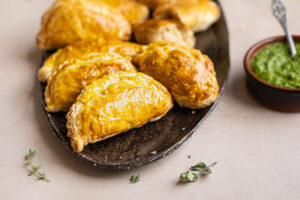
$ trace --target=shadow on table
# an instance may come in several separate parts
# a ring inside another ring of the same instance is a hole
[[[230,95],[235,99],[242,103],[246,104],[250,106],[257,106],[259,105],[255,100],[249,93],[247,89],[246,83],[246,79],[245,74],[241,73],[240,73],[233,76],[231,76],[227,88],[225,92],[226,92]]]

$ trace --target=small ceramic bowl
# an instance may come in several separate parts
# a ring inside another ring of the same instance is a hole
[[[286,42],[286,36],[276,36],[274,37],[268,38],[257,43],[250,48],[246,54],[244,60],[244,67],[246,74],[246,81],[248,90],[252,96],[264,105],[272,109],[285,112],[300,112],[300,89],[295,89],[283,88],[272,85],[262,80],[253,73],[250,67],[250,62],[253,57],[259,50],[267,45],[278,42]],[[300,42],[300,35],[294,35],[293,38],[295,42]]]

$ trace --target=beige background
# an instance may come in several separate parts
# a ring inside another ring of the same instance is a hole
[[[41,53],[36,47],[34,38],[39,28],[40,17],[47,7],[51,4],[52,0],[0,0],[0,89],[1,93],[0,104],[0,131],[1,135],[0,144],[1,155],[0,168],[0,199],[124,199],[128,200],[141,199],[166,199],[248,200],[257,199],[287,200],[300,199],[300,114],[288,114],[271,111],[256,103],[248,94],[245,87],[242,60],[246,51],[254,42],[269,36],[282,34],[282,30],[270,13],[270,0],[221,0],[226,14],[230,33],[231,55],[231,65],[232,69],[228,86],[220,102],[214,111],[200,127],[194,137],[188,140],[184,145],[169,156],[145,167],[130,171],[116,172],[102,171],[89,166],[73,157],[51,133],[43,117],[38,94],[38,83],[36,79],[36,72],[40,63]],[[195,183],[183,185],[177,184],[179,174],[198,161],[204,161],[208,163],[218,160],[218,164],[213,170],[213,174]],[[24,157],[30,147],[38,151],[33,163],[44,165],[41,170],[46,172],[52,182],[37,181],[35,177],[27,177],[28,170],[24,166]],[[292,33],[300,33],[299,19],[300,0],[284,0],[290,13],[290,25]],[[142,181],[137,184],[129,184],[129,177],[140,172]],[[186,158],[191,153],[191,159]]]

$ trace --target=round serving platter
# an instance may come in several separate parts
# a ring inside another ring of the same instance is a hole
[[[225,19],[223,13],[220,20],[208,30],[196,35],[197,41],[196,48],[200,50],[211,58],[214,63],[218,82],[220,86],[220,94],[218,100],[210,106],[203,109],[195,110],[180,107],[176,103],[171,111],[161,119],[155,122],[149,123],[139,128],[136,128],[103,141],[96,143],[87,145],[82,152],[78,153],[73,152],[67,133],[66,124],[67,121],[65,117],[66,113],[62,112],[56,113],[50,113],[45,110],[44,92],[46,83],[40,83],[40,95],[44,111],[49,125],[54,135],[58,137],[63,144],[72,154],[96,167],[104,169],[129,169],[139,167],[164,157],[176,150],[180,145],[188,139],[214,108],[220,99],[225,87],[228,78],[229,70],[229,48],[228,33]],[[50,52],[44,52],[43,61],[52,53]]]

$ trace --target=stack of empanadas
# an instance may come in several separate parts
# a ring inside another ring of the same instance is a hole
[[[194,32],[204,31],[219,19],[221,12],[219,6],[211,0],[139,0],[139,3],[133,0],[56,0],[43,16],[42,21],[42,27],[37,37],[38,46],[42,49],[55,49],[64,47],[78,41],[90,39],[119,40],[130,40],[132,32],[134,32],[135,40],[139,43],[144,44],[148,44],[154,41],[167,40],[178,42],[185,45],[193,47],[195,43]],[[153,18],[156,20],[147,19],[149,15],[149,10],[148,5],[153,11]],[[187,43],[182,40],[186,38]]]
[[[193,34],[200,31],[204,31],[210,27],[214,23],[218,20],[221,14],[219,6],[214,2],[210,0],[138,0],[143,3],[144,3],[150,7],[153,11],[153,17],[156,21],[147,20],[143,23],[136,27],[134,30],[135,39],[140,43],[147,44],[154,41],[159,41],[168,38],[167,40],[178,42],[185,45],[193,47],[195,43],[191,42],[186,43],[182,42],[181,38],[187,38],[186,42],[187,41],[191,41],[195,39]],[[177,28],[173,28],[175,22],[177,24]],[[186,33],[189,31],[191,33]]]
[[[189,2],[174,0],[139,1],[140,3],[130,0],[57,0],[49,10],[43,16],[41,30],[37,37],[38,46],[42,49],[59,49],[49,57],[45,61],[38,73],[39,80],[47,83],[45,93],[46,111],[51,112],[66,111],[68,135],[75,152],[80,152],[87,144],[97,142],[163,117],[173,106],[172,97],[179,105],[193,109],[199,109],[207,106],[216,101],[219,93],[219,89],[212,61],[198,50],[192,48],[196,42],[192,32],[205,29],[219,17],[220,13],[216,4],[208,0],[194,0]],[[149,14],[149,9],[155,9],[153,15],[155,19],[146,20]],[[132,28],[137,43],[127,41],[132,37]],[[187,9],[191,9],[191,15],[187,14]]]

